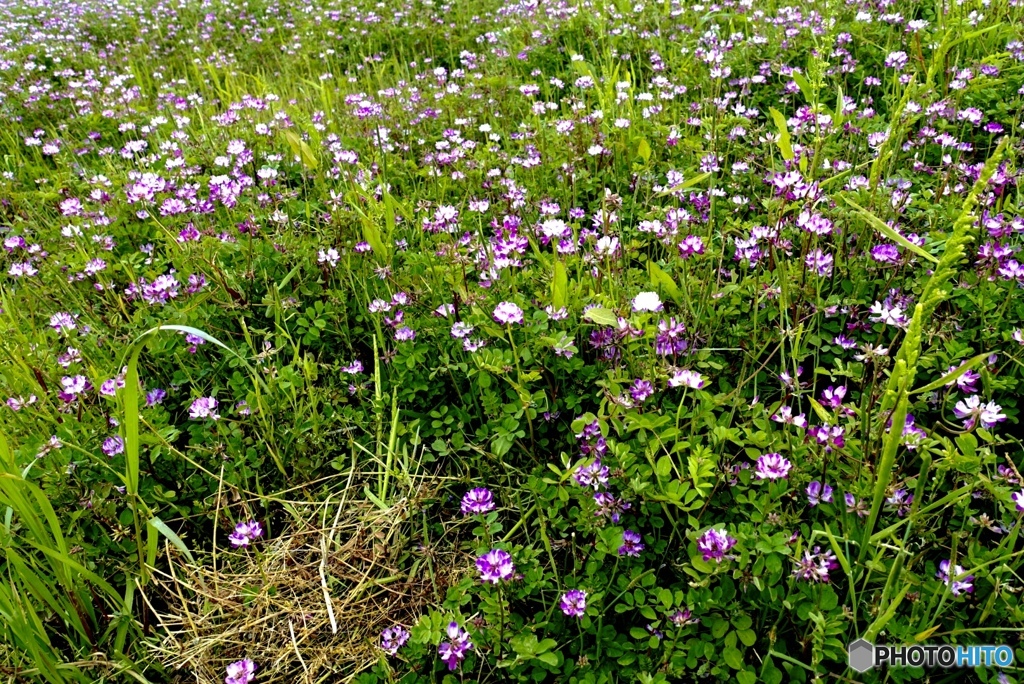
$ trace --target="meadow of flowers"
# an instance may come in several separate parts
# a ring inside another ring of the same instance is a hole
[[[1019,399],[1024,378],[1024,207],[1021,196],[1024,9],[1020,0],[847,0],[682,2],[678,0],[130,0],[0,0],[0,548],[0,675],[8,682],[420,682],[921,681],[920,667],[856,674],[845,663],[848,642],[1010,644],[1017,665],[932,674],[933,681],[1021,682],[1024,488]]]

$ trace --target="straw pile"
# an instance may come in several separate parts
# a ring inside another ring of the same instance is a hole
[[[257,662],[259,682],[347,682],[383,657],[377,645],[380,631],[395,624],[412,625],[427,603],[438,604],[467,562],[448,543],[443,551],[424,547],[418,503],[430,494],[423,486],[410,498],[403,498],[386,510],[365,502],[291,504],[287,508],[292,520],[288,534],[273,534],[250,549],[213,551],[190,562],[180,555],[168,553],[169,568],[156,573],[155,588],[161,600],[149,602],[165,633],[154,647],[156,658],[177,675],[175,682],[222,683],[227,664],[247,657]]]

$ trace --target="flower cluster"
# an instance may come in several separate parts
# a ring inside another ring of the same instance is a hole
[[[955,596],[959,596],[964,593],[972,593],[973,589],[974,575],[967,575],[961,565],[952,565],[950,560],[946,559],[940,562],[936,577],[949,587],[951,592]]]
[[[507,581],[512,578],[514,571],[514,565],[511,556],[506,551],[499,549],[492,549],[478,558],[475,565],[479,571],[481,580],[486,583],[497,584],[502,581]]]
[[[493,495],[489,489],[485,488],[476,488],[467,492],[463,497],[461,503],[461,512],[465,515],[483,514],[492,511],[495,507]]]
[[[400,625],[395,626],[387,628],[381,633],[381,638],[380,645],[381,649],[391,655],[396,654],[401,647],[410,639],[410,632]]]
[[[757,478],[763,480],[768,479],[772,480],[777,479],[782,479],[787,477],[792,467],[792,463],[778,453],[769,453],[761,456],[757,459],[755,474]]]
[[[820,547],[816,546],[811,550],[805,550],[803,557],[794,560],[795,565],[793,575],[799,579],[811,582],[827,583],[830,579],[829,572],[839,568],[838,560],[835,554],[830,550],[822,551]]]
[[[703,533],[697,540],[697,548],[701,553],[704,561],[709,561],[713,560],[720,563],[725,558],[728,551],[734,547],[739,541],[727,533],[726,531],[714,528],[710,528]]]
[[[225,679],[225,684],[249,684],[255,677],[256,664],[251,659],[244,659],[232,663],[227,666],[227,675]]]
[[[448,641],[441,643],[438,649],[438,654],[450,671],[456,670],[465,658],[467,653],[473,646],[469,633],[461,629],[456,621],[451,621],[446,630]]]
[[[586,609],[586,600],[587,594],[584,590],[572,589],[562,595],[560,602],[560,608],[565,615],[571,617],[582,617]]]
[[[249,546],[254,541],[263,535],[263,529],[260,523],[254,520],[238,522],[233,531],[229,536],[229,540],[233,547],[237,548]]]

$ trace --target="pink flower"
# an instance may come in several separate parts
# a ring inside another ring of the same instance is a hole
[[[493,317],[495,321],[505,325],[514,324],[522,324],[524,320],[523,310],[514,303],[505,301],[498,304],[493,311]]]

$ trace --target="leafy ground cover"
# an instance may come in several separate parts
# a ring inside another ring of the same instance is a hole
[[[517,2],[210,0],[52,3],[4,0],[0,8],[0,333],[0,547],[0,672],[8,682],[418,682],[919,681],[920,667],[856,675],[845,663],[849,641],[1009,644],[1024,661],[1020,523],[1024,508],[1019,412],[1024,318],[1019,131],[1024,93],[1024,12],[1017,1],[968,2],[723,0],[715,3],[524,0]],[[933,681],[1019,681],[1016,666],[930,673]]]

